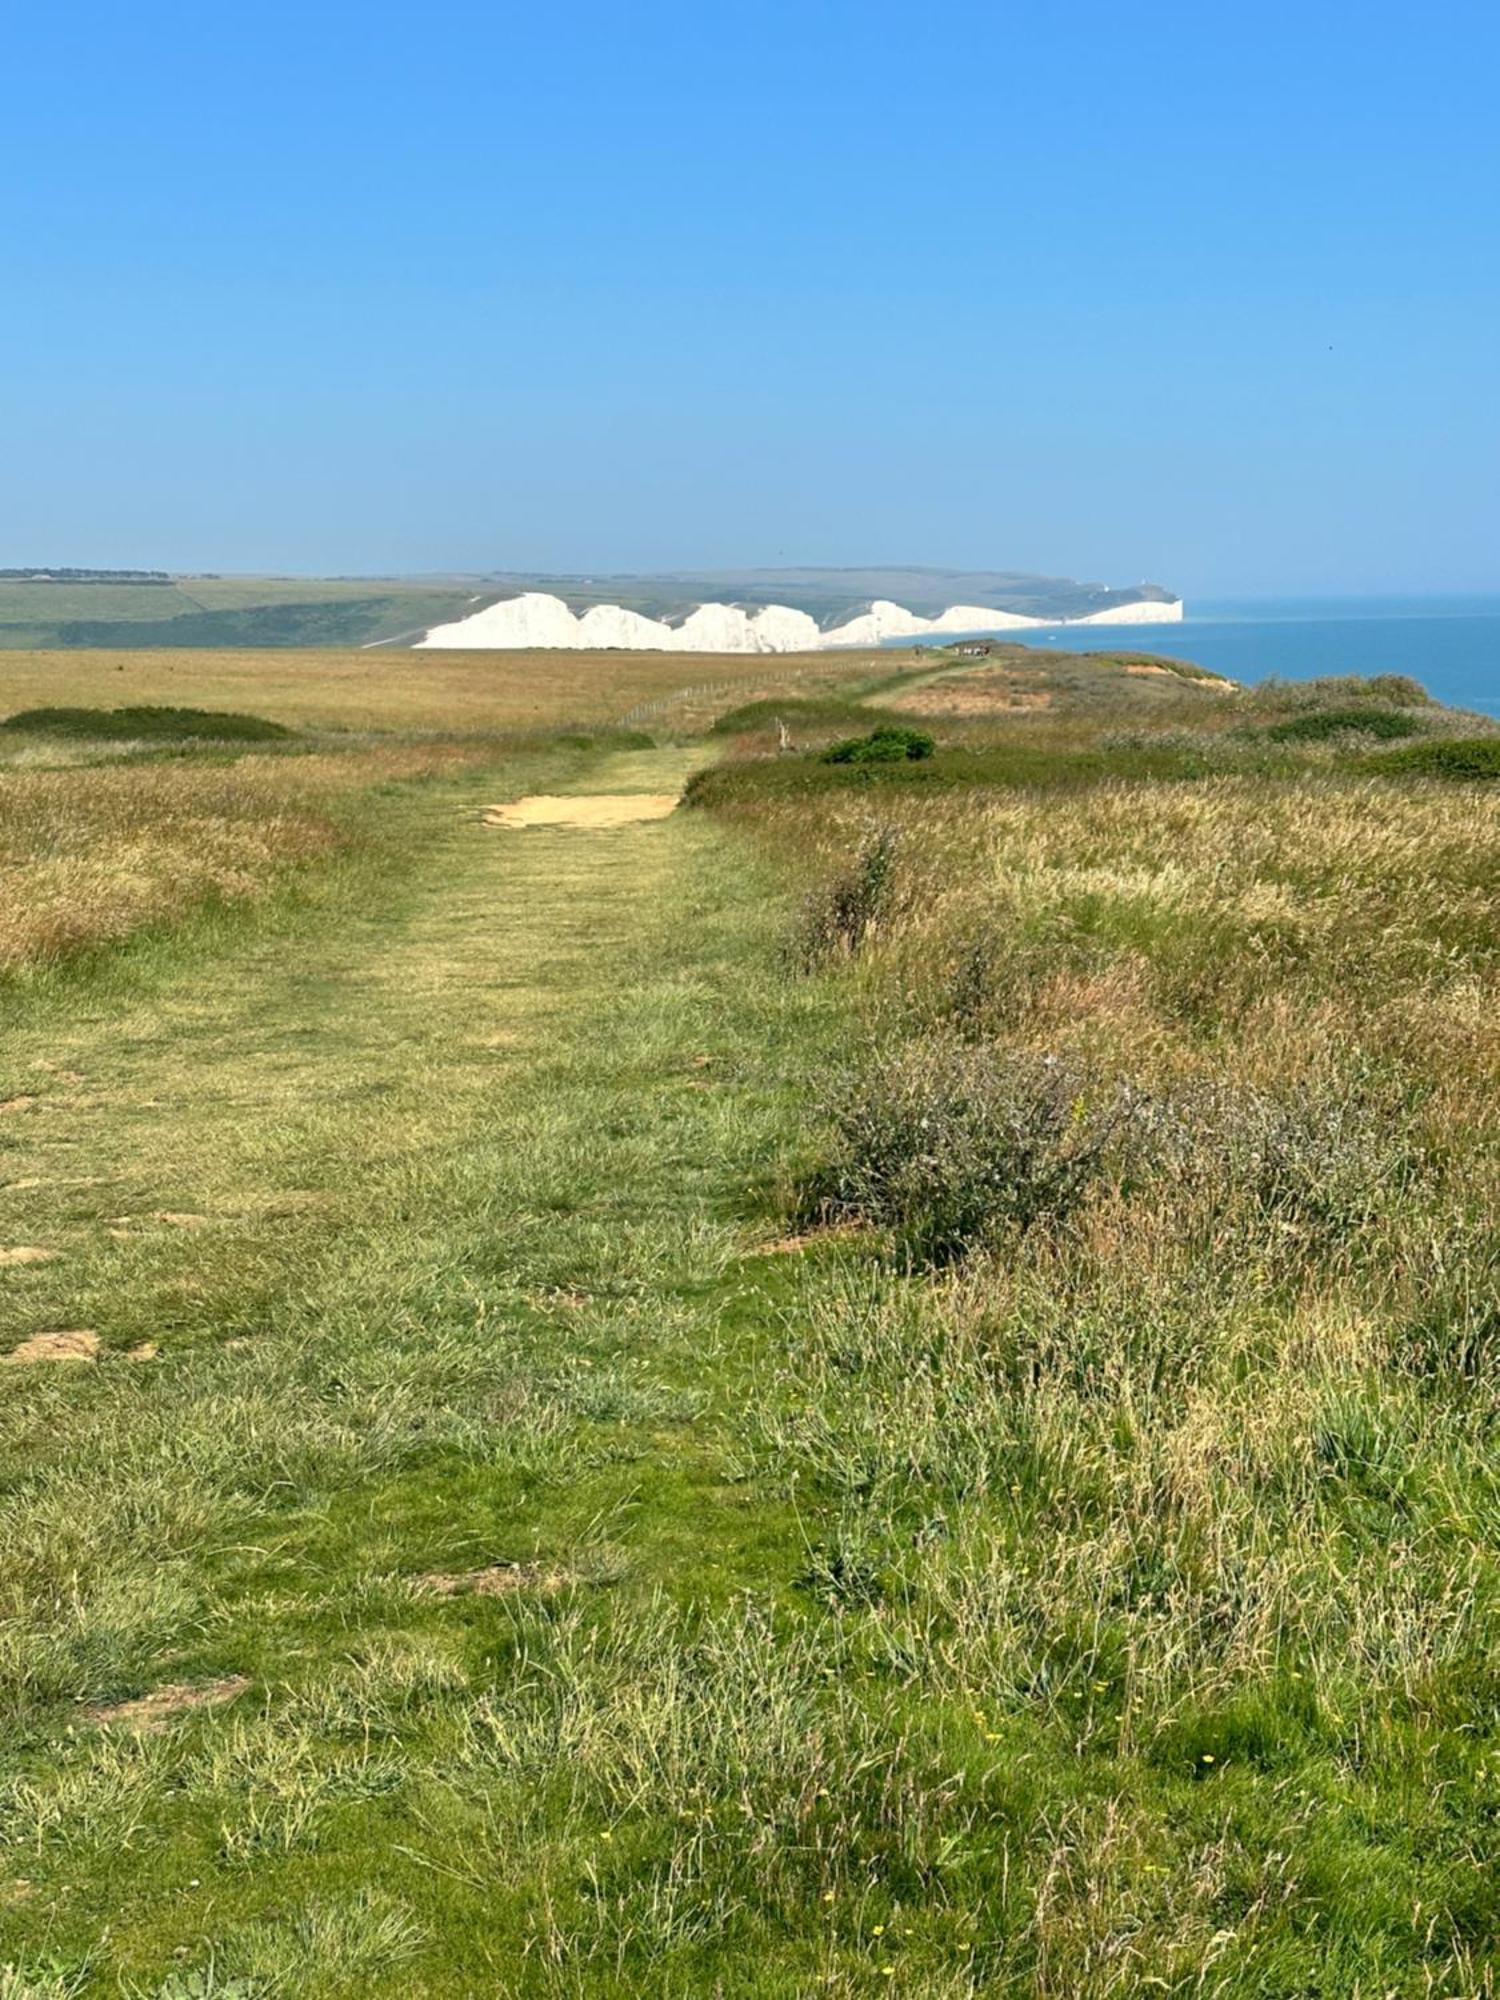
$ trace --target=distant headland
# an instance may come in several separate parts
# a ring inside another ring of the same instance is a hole
[[[1011,571],[992,572],[913,566],[575,574],[504,571],[326,578],[188,573],[40,565],[0,568],[0,649],[346,647],[506,649],[616,649],[755,654],[872,646],[932,634],[989,634],[1039,626],[1136,625],[1178,621],[1184,615],[1181,598],[1152,582],[1124,588]]]
[[[985,633],[1060,624],[1117,625],[1175,622],[1183,616],[1182,600],[1153,583],[1125,589],[1011,572],[974,572],[913,567],[873,569],[801,569],[590,577],[515,576],[494,581],[511,585],[460,619],[435,626],[414,643],[420,648],[612,648],[739,653],[778,653],[881,645],[891,640],[935,634]]]

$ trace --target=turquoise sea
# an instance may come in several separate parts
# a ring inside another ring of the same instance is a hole
[[[1190,603],[1182,623],[1106,628],[1058,627],[1005,635],[1031,644],[1075,650],[1137,649],[1193,661],[1243,682],[1254,683],[1276,676],[1299,680],[1332,674],[1404,673],[1417,678],[1439,701],[1500,717],[1500,597],[1415,599],[1298,599]]]

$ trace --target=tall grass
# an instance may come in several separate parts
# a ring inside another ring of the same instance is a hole
[[[336,852],[354,836],[350,802],[386,784],[418,780],[475,760],[473,750],[393,747],[384,751],[300,757],[246,755],[231,763],[90,764],[72,769],[11,768],[0,772],[0,975],[56,962],[79,950],[119,941],[145,926],[167,922],[207,903],[254,900],[291,872]]]

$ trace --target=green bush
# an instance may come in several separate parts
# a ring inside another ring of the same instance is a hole
[[[938,1266],[979,1247],[1070,1217],[1092,1182],[1122,1176],[1134,1125],[1134,1102],[1124,1090],[1102,1087],[1076,1067],[1054,1058],[937,1038],[908,1045],[842,1086],[832,1107],[835,1135],[830,1163],[808,1188],[806,1205],[814,1215],[851,1217],[893,1230],[906,1254]]]
[[[846,739],[824,752],[821,761],[827,764],[860,764],[920,761],[932,756],[936,745],[931,735],[918,729],[897,725],[883,725],[864,737]]]
[[[1265,728],[1261,733],[1269,740],[1280,743],[1325,741],[1344,734],[1359,733],[1389,741],[1422,733],[1422,723],[1401,711],[1383,707],[1370,706],[1334,708],[1310,711]]]
[[[1367,1078],[1330,1078],[1282,1092],[1199,1083],[1153,1098],[1125,1081],[1105,1082],[1081,1063],[942,1033],[908,1043],[837,1085],[830,1108],[835,1137],[826,1164],[803,1191],[802,1220],[852,1218],[890,1229],[906,1254],[933,1266],[1069,1220],[1086,1196],[1145,1196],[1156,1209],[1168,1201],[1181,1239],[1219,1246],[1238,1240],[1268,1275],[1317,1264],[1347,1269],[1379,1250],[1385,1223],[1427,1179],[1428,1169],[1401,1105]]]
[[[1372,761],[1370,768],[1382,772],[1412,773],[1442,778],[1472,781],[1493,781],[1500,778],[1500,733],[1492,736],[1441,739],[1414,745]]]
[[[1391,707],[1433,706],[1432,698],[1420,682],[1407,675],[1384,673],[1371,676],[1326,676],[1298,682],[1274,675],[1249,691],[1249,700],[1257,707],[1313,709],[1329,705],[1375,702]]]
[[[80,707],[51,707],[21,711],[7,718],[0,727],[9,731],[103,741],[180,741],[257,742],[289,739],[294,733],[280,724],[250,715],[175,707],[141,706],[109,710]]]

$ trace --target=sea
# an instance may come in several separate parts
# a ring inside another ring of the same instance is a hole
[[[1190,601],[1181,623],[1108,627],[1055,626],[1003,633],[1026,644],[1074,651],[1131,649],[1191,661],[1251,685],[1273,677],[1302,680],[1328,675],[1398,673],[1412,676],[1443,704],[1500,717],[1500,596],[1466,597]]]

